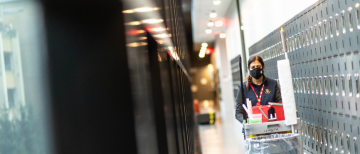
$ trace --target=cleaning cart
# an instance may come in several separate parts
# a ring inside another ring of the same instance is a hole
[[[291,72],[285,67],[285,69],[280,67],[279,71],[283,71],[282,75],[278,77],[281,81],[280,84],[287,85],[281,88],[282,94],[285,94],[285,100],[283,96],[286,107],[283,107],[283,103],[269,103],[270,105],[252,107],[250,101],[245,99],[244,93],[242,88],[240,89],[242,94],[243,102],[246,102],[247,107],[243,103],[243,107],[249,115],[249,119],[245,125],[244,123],[245,149],[246,154],[303,154],[302,135],[302,128],[300,118],[297,118],[295,106],[290,103],[296,104],[292,97],[294,97],[293,92],[288,85],[294,85],[292,84],[288,84],[289,80],[292,82]],[[281,33],[282,41],[286,59],[282,61],[278,61],[278,66],[280,63],[282,67],[288,65],[288,63],[285,38],[283,29],[281,29]],[[275,109],[276,117],[267,117],[268,111],[272,107]],[[241,63],[241,56],[239,61],[240,68],[242,68]],[[247,114],[245,113],[243,118],[247,119]],[[242,71],[240,71],[240,78],[242,78]],[[284,108],[286,108],[285,115],[284,112]],[[290,66],[287,68],[290,69]]]

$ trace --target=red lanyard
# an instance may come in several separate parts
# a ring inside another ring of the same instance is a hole
[[[265,84],[263,84],[263,85],[260,92],[260,96],[257,95],[254,89],[252,84],[250,84],[251,87],[255,94],[258,101],[257,104],[257,106],[260,106],[261,104],[261,99],[264,87]]]

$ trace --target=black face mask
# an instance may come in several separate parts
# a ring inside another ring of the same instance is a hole
[[[263,75],[263,70],[259,68],[255,68],[252,70],[250,70],[250,74],[253,78],[258,79],[262,77]]]

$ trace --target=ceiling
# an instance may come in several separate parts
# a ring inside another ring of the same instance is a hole
[[[193,0],[192,13],[192,20],[193,34],[194,50],[196,51],[200,49],[200,44],[204,42],[212,44],[211,43],[215,41],[215,36],[225,31],[226,24],[226,20],[224,18],[230,5],[233,0],[221,0],[221,2],[218,6],[213,4],[213,0]],[[225,26],[216,28],[217,27],[209,27],[214,31],[210,34],[208,34],[204,31],[208,28],[207,23],[211,20],[215,21],[219,19],[223,19],[224,25]],[[210,14],[213,9],[217,13],[217,17],[215,18],[210,18]]]

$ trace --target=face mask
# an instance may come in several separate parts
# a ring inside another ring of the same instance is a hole
[[[263,70],[259,68],[254,68],[256,69],[250,70],[250,74],[253,78],[258,79],[263,76]]]

